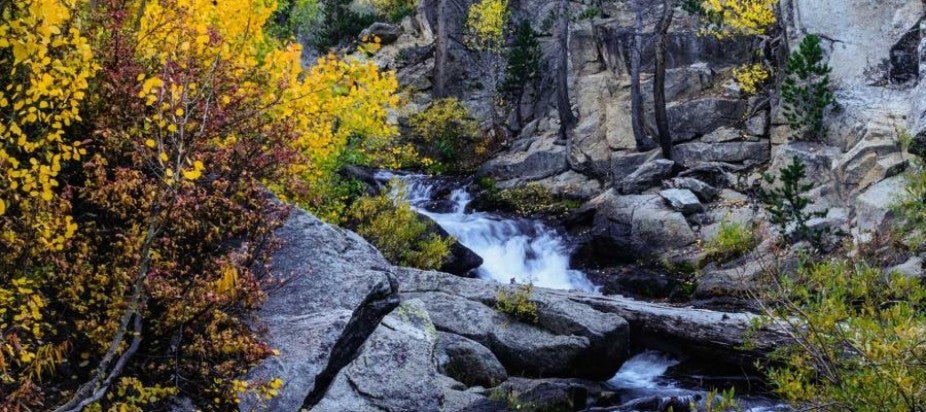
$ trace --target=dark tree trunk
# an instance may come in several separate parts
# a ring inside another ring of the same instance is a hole
[[[559,54],[556,77],[557,89],[557,107],[560,120],[560,138],[566,142],[568,147],[570,143],[571,130],[577,120],[572,111],[569,97],[568,82],[568,55],[569,19],[569,11],[568,0],[560,0],[559,14],[558,18]]]
[[[446,68],[448,53],[448,45],[447,10],[446,2],[450,0],[438,0],[436,25],[437,25],[435,44],[435,60],[433,76],[434,85],[433,86],[433,98],[441,98],[447,96],[445,84],[446,80]]]
[[[642,5],[636,2],[634,5],[636,15],[635,26],[631,43],[630,58],[631,96],[631,105],[632,129],[638,150],[645,150],[648,146],[647,138],[643,121],[643,102],[640,77],[642,55],[643,16]]]
[[[655,119],[659,141],[662,151],[663,158],[672,159],[672,137],[670,133],[666,108],[665,85],[666,73],[667,33],[674,17],[674,9],[669,0],[662,0],[663,11],[656,26],[654,81],[653,82]]]

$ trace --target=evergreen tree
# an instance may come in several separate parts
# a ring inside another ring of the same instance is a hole
[[[831,69],[828,65],[823,63],[823,55],[819,36],[811,34],[803,39],[797,49],[790,55],[785,71],[787,76],[783,82],[781,94],[783,102],[783,113],[792,129],[797,132],[806,132],[808,137],[818,139],[822,137],[825,132],[823,121],[824,114],[827,107],[834,103],[834,97],[830,88],[829,77]]]
[[[542,52],[537,38],[537,34],[531,26],[530,22],[524,20],[518,26],[515,33],[514,41],[507,55],[508,61],[505,74],[505,78],[501,86],[502,91],[505,95],[514,105],[519,126],[523,124],[521,105],[525,93],[529,85],[535,85],[540,78],[543,69]]]

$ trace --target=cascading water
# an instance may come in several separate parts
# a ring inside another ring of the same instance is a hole
[[[433,200],[434,182],[421,175],[399,175],[385,171],[377,173],[376,178],[383,182],[397,177],[405,183],[405,197],[415,210],[433,220],[462,244],[483,258],[484,262],[477,270],[479,277],[507,284],[513,280],[518,283],[532,283],[537,286],[556,289],[574,289],[596,293],[596,288],[581,271],[569,269],[570,251],[562,236],[541,222],[527,219],[513,219],[483,212],[466,212],[466,206],[472,199],[465,186],[454,188],[449,195],[450,207],[439,211],[427,207]]]
[[[571,251],[562,235],[537,220],[508,218],[490,213],[465,210],[472,199],[465,185],[458,185],[450,190],[449,195],[439,189],[445,186],[439,181],[423,175],[399,174],[388,171],[380,171],[374,177],[383,184],[393,179],[404,181],[404,196],[414,210],[430,218],[465,246],[485,260],[477,270],[480,278],[505,283],[513,281],[524,284],[530,282],[537,286],[556,289],[574,289],[595,293],[599,290],[582,272],[569,267]],[[680,364],[678,360],[656,351],[645,351],[634,356],[624,363],[615,376],[605,383],[620,393],[623,400],[645,400],[649,398],[667,399],[673,397],[694,401],[703,405],[706,393],[702,390],[690,389],[665,377],[667,370]],[[745,411],[755,412],[783,411],[788,409],[767,398],[736,396]],[[436,199],[439,190],[447,199]],[[639,410],[652,410],[645,407]]]

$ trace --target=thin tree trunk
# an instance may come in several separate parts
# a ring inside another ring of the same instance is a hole
[[[640,74],[641,70],[642,50],[643,19],[642,6],[636,1],[634,7],[636,16],[632,42],[631,41],[630,62],[631,90],[631,105],[632,129],[638,150],[644,150],[647,146],[647,139],[643,121],[643,100],[642,96]]]
[[[672,21],[674,14],[674,9],[668,0],[663,0],[663,10],[656,27],[656,31],[654,80],[653,84],[655,117],[659,142],[662,150],[662,156],[667,159],[672,159],[672,138],[669,128],[666,106],[665,88],[666,70],[666,59],[667,49],[666,45],[667,33]]]
[[[446,2],[450,0],[438,0],[437,7],[437,29],[435,43],[435,60],[433,77],[434,81],[433,94],[433,98],[439,98],[446,97],[446,89],[445,85],[446,79],[446,63],[448,52],[448,32],[446,15],[447,11]]]
[[[568,148],[570,141],[569,137],[571,129],[577,120],[572,111],[569,97],[568,82],[568,59],[569,13],[568,0],[560,0],[559,23],[559,28],[558,33],[559,39],[559,55],[557,71],[557,106],[560,122],[560,138],[566,142]],[[569,150],[566,151],[568,156]]]

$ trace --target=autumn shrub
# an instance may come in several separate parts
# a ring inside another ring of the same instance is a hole
[[[492,51],[497,50],[504,44],[504,31],[507,24],[509,12],[507,0],[480,0],[469,7],[465,24],[465,42],[470,47],[479,50]]]
[[[263,261],[273,246],[272,231],[285,217],[287,207],[272,195],[312,207],[348,154],[372,160],[393,156],[390,142],[396,131],[386,121],[396,83],[392,75],[379,72],[373,63],[324,56],[309,70],[302,69],[300,47],[275,41],[262,30],[275,8],[275,1],[147,0],[104,0],[92,1],[28,0],[0,4],[0,110],[7,120],[0,127],[0,165],[4,182],[0,191],[0,410],[82,410],[153,410],[164,397],[176,394],[192,398],[204,410],[232,410],[241,391],[272,397],[282,383],[277,380],[245,382],[235,379],[273,351],[253,333],[244,319],[263,300]]]
[[[827,411],[912,411],[926,409],[926,363],[926,341],[922,339],[926,326],[926,289],[921,280],[896,273],[885,274],[880,267],[873,267],[862,261],[839,259],[832,259],[803,265],[793,272],[779,274],[763,296],[767,319],[783,326],[791,341],[779,347],[767,369],[768,378],[776,393],[802,408]]]
[[[757,63],[755,64],[750,64],[734,68],[733,73],[734,79],[740,87],[743,93],[749,95],[753,95],[759,92],[764,84],[770,80],[771,73],[763,64]]]
[[[414,267],[427,270],[440,268],[455,241],[452,237],[444,238],[434,231],[430,221],[422,220],[406,201],[402,200],[404,187],[393,181],[395,189],[376,196],[366,196],[359,199],[350,207],[348,214],[348,224],[359,234],[373,243],[389,261],[398,265]]]
[[[469,110],[456,98],[444,98],[435,101],[425,109],[410,116],[409,121],[413,134],[417,140],[418,151],[437,161],[429,166],[430,171],[460,173],[473,171],[485,160],[489,153],[490,149],[488,140],[481,134],[479,124],[470,118]]]
[[[521,285],[513,285],[509,287],[500,287],[496,296],[496,309],[503,313],[507,314],[522,322],[531,323],[537,323],[539,319],[538,305],[532,301],[533,295],[533,284],[529,283]]]
[[[726,217],[720,221],[720,228],[717,234],[712,238],[708,240],[704,248],[706,254],[708,259],[722,262],[742,256],[755,248],[759,242],[753,225],[749,223],[735,221]]]

